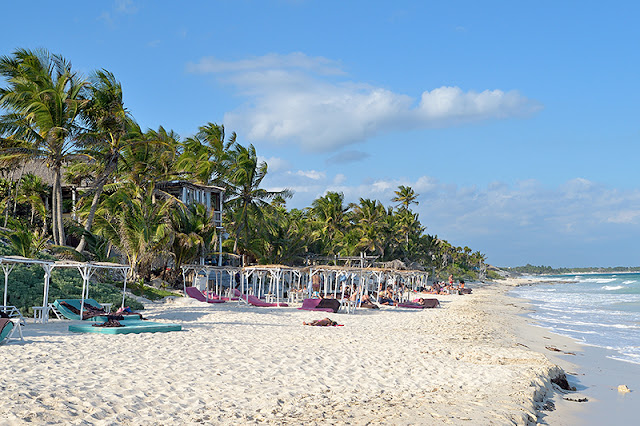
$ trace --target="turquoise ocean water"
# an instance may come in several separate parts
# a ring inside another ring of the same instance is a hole
[[[529,277],[538,283],[517,288],[510,293],[515,296],[530,299],[536,308],[530,316],[538,321],[539,325],[559,334],[568,336],[584,344],[610,349],[612,353],[611,358],[640,365],[640,272],[631,274],[596,274]]]

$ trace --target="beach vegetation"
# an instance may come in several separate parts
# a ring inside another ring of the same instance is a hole
[[[86,80],[77,74],[63,57],[44,51],[17,50],[11,55],[0,58],[0,75],[6,83],[0,89],[0,174],[0,207],[5,218],[2,236],[13,252],[31,256],[50,255],[68,259],[123,262],[131,265],[130,279],[135,290],[147,295],[149,283],[181,289],[180,265],[225,253],[243,265],[251,263],[301,265],[313,257],[359,256],[363,253],[381,263],[399,259],[411,267],[425,269],[438,277],[483,278],[485,256],[467,247],[458,247],[430,233],[413,210],[420,196],[410,186],[400,185],[386,206],[383,200],[363,198],[348,205],[342,192],[327,192],[303,209],[287,209],[286,202],[294,194],[289,189],[269,190],[262,185],[269,168],[250,143],[242,143],[235,132],[228,133],[222,125],[210,122],[200,126],[194,135],[184,138],[163,126],[144,131],[124,104],[123,88],[115,75],[104,69],[92,72]],[[200,203],[186,204],[162,190],[158,183],[178,180],[223,188],[224,213],[220,230],[213,213]],[[28,162],[35,162],[53,172],[50,183],[24,170]],[[62,199],[63,168],[65,181],[83,189],[76,201]]]
[[[71,68],[71,63],[59,55],[54,55],[44,50],[17,49],[13,55],[0,57],[0,75],[6,79],[8,85],[0,88],[0,107],[6,111],[0,118],[0,132],[3,136],[3,142],[7,141],[7,147],[0,158],[5,165],[35,161],[45,162],[53,174],[52,209],[52,233],[55,244],[66,244],[62,214],[62,167],[65,162],[69,161],[74,152],[76,137],[80,131],[79,114],[87,102],[81,95],[87,83]]]

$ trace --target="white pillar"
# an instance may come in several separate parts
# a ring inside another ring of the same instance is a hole
[[[16,264],[2,264],[2,266],[4,273],[5,278],[4,297],[4,306],[6,306],[8,302],[8,277],[10,273],[15,265]],[[6,312],[6,307],[5,310]]]

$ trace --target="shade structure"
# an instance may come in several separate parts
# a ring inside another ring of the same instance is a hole
[[[44,280],[43,303],[43,321],[45,324],[48,320],[48,299],[51,274],[54,268],[77,268],[83,278],[81,316],[84,309],[84,299],[88,298],[89,281],[94,272],[99,269],[107,269],[116,270],[121,272],[124,280],[122,306],[124,307],[125,296],[127,280],[127,276],[130,269],[129,265],[104,262],[86,262],[64,261],[48,261],[17,256],[0,257],[0,264],[3,270],[5,279],[4,296],[4,305],[7,306],[7,299],[8,277],[13,268],[17,264],[37,264],[43,267],[45,273]]]

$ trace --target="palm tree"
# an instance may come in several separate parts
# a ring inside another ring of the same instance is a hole
[[[7,87],[0,88],[0,107],[7,112],[0,117],[0,135],[3,135],[3,147],[7,139],[12,140],[14,146],[4,149],[0,153],[0,158],[6,161],[18,159],[23,162],[30,160],[42,161],[52,170],[54,175],[52,205],[53,231],[54,243],[65,245],[65,236],[62,218],[62,199],[61,170],[62,166],[72,153],[75,146],[75,138],[79,132],[78,115],[86,103],[82,95],[86,85],[71,68],[71,64],[59,55],[53,55],[44,50],[35,51],[19,49],[11,56],[0,57],[0,74],[8,83]]]
[[[175,262],[175,269],[179,270],[180,265],[194,260],[199,256],[204,255],[216,241],[216,229],[212,210],[208,211],[205,205],[201,204],[194,204],[187,207],[177,202],[177,206],[172,210],[170,215],[171,227],[174,237],[171,246],[172,251]]]
[[[180,177],[180,173],[176,168],[176,161],[178,157],[179,136],[175,132],[165,130],[162,126],[157,130],[148,130],[143,133],[135,123],[131,131],[138,139],[124,146],[119,159],[117,172],[119,181],[108,187],[111,189],[117,189],[126,186],[138,196],[148,193],[155,195],[157,182],[174,179]]]
[[[272,204],[273,208],[265,212],[265,217],[262,226],[259,227],[257,238],[253,238],[252,247],[255,251],[260,263],[265,264],[293,264],[303,259],[307,248],[309,237],[305,224],[303,212],[299,210],[293,210],[289,212],[283,207],[278,205],[280,200],[275,198]]]
[[[148,279],[150,275],[150,267],[154,258],[167,253],[172,236],[169,218],[169,213],[173,204],[172,200],[153,200],[152,194],[131,191],[129,187],[123,187],[100,204],[96,214],[94,226],[98,234],[108,239],[126,255],[128,263],[131,267],[131,275],[135,279],[141,276]]]
[[[21,184],[19,188],[19,199],[30,204],[31,210],[31,217],[30,222],[33,226],[36,214],[36,213],[42,218],[43,224],[43,231],[46,231],[47,227],[46,210],[43,199],[50,190],[49,186],[45,184],[41,178],[31,173],[27,173],[21,177]]]
[[[388,218],[390,215],[382,204],[376,200],[360,198],[360,204],[351,204],[353,211],[353,220],[356,228],[359,232],[360,239],[359,244],[359,248],[363,250],[367,250],[373,253],[377,252],[384,258],[387,239],[390,229]]]
[[[269,202],[278,196],[288,199],[292,196],[291,190],[286,189],[279,191],[268,191],[259,187],[267,173],[267,162],[259,162],[254,146],[244,147],[236,143],[231,153],[232,159],[228,181],[229,188],[228,199],[225,204],[229,210],[231,217],[230,223],[235,237],[234,251],[237,251],[239,244],[246,253],[250,252],[251,236],[253,232],[250,226],[250,222],[258,223],[262,221],[265,210],[271,208]]]
[[[343,205],[344,201],[344,193],[328,192],[325,196],[315,199],[312,204],[311,213],[314,220],[320,225],[319,235],[323,243],[323,252],[330,255],[339,253],[341,247],[341,241],[344,234],[346,222],[345,215],[349,208]]]
[[[76,168],[77,172],[84,173],[89,169],[94,177],[92,188],[93,197],[90,208],[84,223],[84,232],[76,249],[79,253],[84,250],[86,243],[85,235],[91,232],[96,210],[105,185],[116,171],[121,154],[124,148],[138,140],[137,127],[124,107],[122,87],[113,74],[105,70],[98,70],[91,76],[88,90],[90,99],[88,104],[81,114],[82,118],[88,126],[88,131],[81,137],[80,142],[84,148],[81,152],[88,158],[89,162],[77,163]]]
[[[390,201],[398,203],[401,209],[409,210],[412,204],[420,204],[416,200],[419,195],[415,193],[415,192],[411,187],[400,185],[397,191],[393,192],[397,195]]]
[[[7,239],[9,247],[14,254],[25,257],[30,258],[34,257],[44,249],[47,245],[48,240],[47,236],[44,232],[36,230],[36,231],[31,230],[27,225],[18,220],[13,219],[10,223],[12,230],[7,229],[0,231],[0,236],[1,236]]]
[[[420,216],[416,213],[413,213],[410,209],[400,208],[395,215],[396,225],[400,233],[404,235],[405,251],[405,255],[409,255],[409,247],[410,235],[415,234],[419,235],[426,229],[422,227],[418,218]]]
[[[224,178],[228,171],[230,164],[230,149],[235,144],[236,138],[235,131],[225,142],[225,130],[223,125],[218,125],[211,122],[206,125],[200,127],[198,133],[194,136],[186,139],[182,144],[183,151],[177,162],[177,168],[186,172],[198,183],[206,185],[213,185],[224,186]]]

